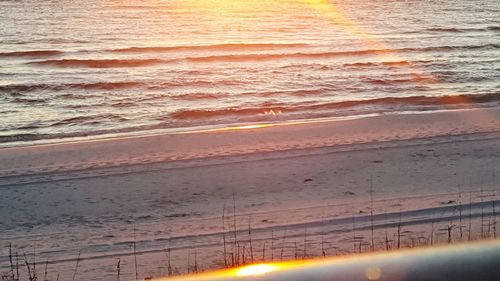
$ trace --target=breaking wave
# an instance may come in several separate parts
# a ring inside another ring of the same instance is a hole
[[[196,109],[198,110],[184,109],[172,113],[170,117],[176,119],[199,119],[214,118],[233,115],[243,116],[268,114],[269,111],[285,113],[301,112],[312,112],[316,111],[342,109],[352,107],[357,107],[369,105],[388,106],[392,105],[435,106],[441,106],[464,105],[500,101],[500,93],[491,93],[487,94],[446,96],[431,97],[427,96],[394,97],[390,97],[362,100],[356,100],[315,104],[301,104],[291,105],[280,103],[273,104],[271,103],[266,103],[255,106],[243,108],[227,108],[210,110]]]
[[[390,106],[401,106],[405,108],[409,106],[416,106],[423,110],[429,106],[433,109],[484,103],[500,102],[500,93],[489,93],[487,94],[447,96],[432,97],[428,96],[390,97],[362,100],[356,100],[325,103],[318,103],[306,102],[295,104],[290,104],[275,102],[266,102],[246,107],[235,107],[216,109],[182,109],[160,118],[155,119],[161,123],[132,127],[124,127],[117,129],[104,129],[88,131],[82,131],[63,133],[24,133],[0,136],[0,143],[24,141],[37,141],[35,140],[81,137],[114,133],[124,133],[137,131],[170,128],[177,128],[181,123],[189,127],[192,121],[205,121],[210,125],[210,120],[219,119],[236,121],[240,120],[251,121],[257,121],[268,120],[276,115],[298,114],[305,118],[323,117],[325,112],[335,112],[339,110],[367,106],[374,112],[385,112],[384,107],[390,110]],[[117,114],[102,114],[89,116],[77,116],[48,124],[30,125],[33,129],[40,128],[60,127],[64,128],[74,125],[93,125],[105,122],[124,123],[129,119]],[[215,98],[215,96],[208,96],[205,98]]]

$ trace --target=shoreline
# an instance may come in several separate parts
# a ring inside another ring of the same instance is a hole
[[[205,125],[199,125],[184,127],[169,127],[158,129],[153,129],[135,130],[123,132],[96,134],[91,134],[79,136],[73,136],[32,140],[22,140],[16,141],[0,142],[0,150],[4,149],[17,148],[36,146],[46,146],[76,143],[107,141],[159,136],[166,135],[174,135],[193,134],[211,132],[252,129],[298,125],[303,125],[321,123],[338,122],[382,116],[412,115],[419,114],[428,114],[444,112],[452,112],[491,109],[499,106],[473,107],[466,106],[462,107],[437,109],[417,110],[391,111],[360,112],[355,114],[312,118],[276,120],[247,122],[225,123]]]
[[[209,158],[220,156],[242,155],[264,152],[269,152],[372,143],[421,139],[443,136],[467,135],[500,131],[500,123],[496,117],[500,117],[500,107],[484,109],[448,110],[428,113],[424,112],[405,114],[380,115],[365,117],[351,117],[340,120],[321,120],[292,121],[284,123],[266,123],[183,132],[155,134],[36,145],[15,147],[0,148],[0,175],[17,175],[15,174],[94,168]],[[379,126],[382,122],[385,127],[380,130],[373,130],[373,126]]]
[[[366,118],[381,115],[385,115],[408,114],[405,112],[391,112],[389,113],[379,114],[375,113],[344,116],[338,116],[318,118],[304,119],[261,122],[247,122],[222,124],[204,125],[188,127],[174,127],[161,129],[141,130],[119,133],[111,133],[90,135],[78,137],[73,137],[53,138],[30,141],[13,141],[0,143],[0,150],[5,149],[39,146],[47,146],[76,143],[94,142],[105,141],[119,140],[170,135],[177,135],[216,132],[274,127],[294,125],[300,125],[329,122],[334,122]],[[435,110],[438,112],[443,110]],[[458,109],[461,110],[468,110],[466,109]]]

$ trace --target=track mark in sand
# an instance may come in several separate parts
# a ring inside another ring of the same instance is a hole
[[[295,145],[296,149],[289,150],[289,149],[278,150],[274,148],[255,150],[251,152],[238,155],[217,155],[212,153],[200,155],[191,155],[187,154],[170,157],[168,161],[154,161],[142,163],[138,162],[139,158],[132,161],[112,162],[116,164],[121,163],[126,164],[109,167],[105,164],[91,163],[81,163],[70,166],[77,169],[64,170],[50,168],[18,171],[4,171],[2,176],[0,173],[0,188],[48,182],[54,182],[88,178],[96,177],[96,170],[105,170],[106,176],[114,176],[138,173],[153,172],[174,169],[178,169],[203,166],[224,165],[244,162],[259,161],[264,161],[274,159],[281,159],[337,153],[356,151],[379,149],[388,149],[402,147],[412,147],[426,145],[436,145],[454,142],[460,142],[483,141],[495,140],[500,138],[499,132],[485,133],[451,136],[445,136],[428,138],[393,141],[386,141],[363,143],[351,145],[341,145],[325,146],[314,148],[303,148],[298,144]],[[41,175],[50,177],[44,181],[40,179]],[[208,154],[213,161],[200,161],[206,159]]]

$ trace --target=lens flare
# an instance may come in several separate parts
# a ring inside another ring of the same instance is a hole
[[[273,272],[279,269],[279,267],[275,265],[263,264],[259,264],[257,265],[253,265],[241,268],[236,271],[235,275],[239,277],[254,276],[263,275],[268,273]]]
[[[366,270],[365,274],[368,280],[379,280],[382,274],[382,272],[380,268],[378,267],[370,267]]]

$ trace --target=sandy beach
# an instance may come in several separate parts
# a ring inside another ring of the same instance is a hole
[[[465,244],[470,241],[497,239],[497,214],[500,207],[500,6],[498,0],[461,1],[223,0],[57,1],[0,1],[0,281],[101,281],[156,280],[258,263],[344,257],[390,251],[395,256],[410,248]]]
[[[11,244],[31,257],[34,251],[40,264],[48,260],[49,277],[54,278],[59,273],[62,280],[70,279],[75,272],[75,262],[79,262],[77,276],[86,280],[116,280],[116,264],[120,258],[123,280],[132,279],[134,274],[134,243],[140,278],[167,275],[167,256],[178,273],[223,267],[222,238],[228,239],[228,251],[233,251],[235,235],[239,246],[248,248],[250,225],[255,260],[273,260],[341,254],[368,249],[384,250],[399,243],[404,247],[435,243],[454,241],[496,236],[496,221],[494,207],[500,205],[497,169],[500,159],[500,108],[488,108],[373,116],[343,120],[326,120],[180,133],[9,148],[0,149],[0,238],[2,245]],[[0,271],[8,270],[8,248],[2,247],[0,254]]]

